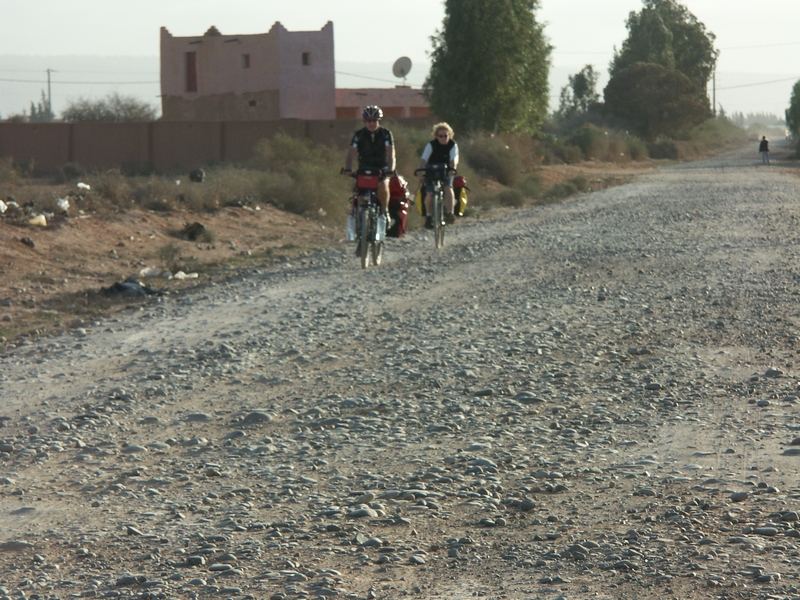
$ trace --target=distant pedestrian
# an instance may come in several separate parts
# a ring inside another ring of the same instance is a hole
[[[769,155],[769,143],[765,135],[760,142],[759,147],[759,151],[761,155],[762,159],[762,163],[768,165],[770,164]]]

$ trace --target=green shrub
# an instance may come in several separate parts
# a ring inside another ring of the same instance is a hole
[[[523,193],[516,189],[506,189],[498,193],[495,198],[495,203],[507,207],[523,207],[526,203],[526,198]]]
[[[625,136],[627,148],[627,153],[631,160],[638,161],[645,160],[649,157],[647,145],[644,141],[637,137],[632,135]]]
[[[578,163],[584,160],[584,156],[582,151],[579,147],[560,138],[553,137],[547,143],[543,162],[546,164],[562,164],[560,163],[573,164]]]
[[[549,201],[553,201],[568,197],[580,192],[591,191],[590,181],[583,176],[577,176],[568,180],[556,184],[548,190],[545,196],[545,200]]]
[[[747,136],[746,132],[731,121],[725,117],[717,117],[706,120],[689,131],[688,139],[706,148],[714,148],[733,143],[741,143],[747,141]]]
[[[130,180],[117,170],[110,170],[103,173],[95,175],[91,177],[92,185],[92,190],[87,194],[87,198],[98,198],[116,207],[120,207],[131,204],[131,191]]]
[[[16,182],[19,177],[19,173],[15,166],[11,157],[0,157],[0,183],[7,184],[12,184]]]
[[[74,162],[68,162],[61,167],[60,172],[61,180],[67,182],[76,180],[84,176],[86,172],[82,166]]]
[[[121,167],[121,172],[127,176],[131,177],[142,176],[150,176],[155,174],[155,168],[152,163],[145,161],[124,162]]]
[[[280,134],[273,138],[259,142],[253,164],[265,171],[256,184],[260,197],[283,210],[318,218],[331,215],[331,219],[340,220],[352,188],[352,181],[338,174],[342,163],[342,151],[307,140]]]
[[[136,182],[131,192],[133,202],[144,208],[161,212],[167,212],[171,210],[177,199],[177,186],[174,180],[154,176]]]
[[[574,177],[570,180],[578,192],[584,192],[591,191],[591,186],[590,182],[584,175],[579,175]]]
[[[648,152],[651,157],[655,159],[669,159],[676,160],[679,156],[678,146],[674,140],[660,137],[648,144]]]
[[[468,164],[482,175],[493,178],[504,185],[514,185],[519,178],[522,168],[522,163],[519,153],[512,151],[511,147],[498,137],[487,135],[479,135],[469,139],[464,145],[462,151]]]
[[[180,249],[175,243],[170,242],[158,249],[158,255],[163,267],[172,272],[180,270]]]
[[[395,141],[395,145],[398,150],[396,154],[397,162],[397,172],[409,180],[414,178],[413,172],[418,167],[425,144],[432,139],[430,129],[419,127],[412,127],[399,122],[391,121],[386,126],[392,131]],[[460,147],[462,140],[456,139]],[[463,167],[463,162],[459,170]]]
[[[254,204],[259,199],[258,190],[260,173],[250,169],[228,166],[223,166],[209,169],[203,182],[182,181],[177,190],[179,194],[178,199],[189,209],[199,211],[213,211],[226,206],[242,206]]]
[[[541,178],[535,174],[531,174],[521,181],[517,187],[518,190],[527,197],[537,198],[541,196],[543,188]]]
[[[580,148],[582,154],[585,159],[594,160],[608,160],[609,154],[609,132],[592,124],[585,124],[577,129],[569,138],[569,143]]]

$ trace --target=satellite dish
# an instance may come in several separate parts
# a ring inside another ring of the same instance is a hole
[[[394,63],[392,69],[393,75],[399,78],[403,78],[405,85],[405,79],[410,71],[412,66],[412,62],[410,58],[404,56],[397,59]]]

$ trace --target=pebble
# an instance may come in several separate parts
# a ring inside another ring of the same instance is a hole
[[[782,172],[761,173],[743,158],[723,171],[707,162],[658,170],[633,184],[502,215],[458,222],[446,247],[436,253],[423,230],[387,244],[386,264],[362,272],[344,245],[251,270],[104,320],[84,319],[84,333],[29,340],[0,355],[4,418],[0,415],[0,474],[7,527],[0,534],[0,572],[15,574],[0,597],[25,589],[26,597],[268,598],[523,597],[555,598],[669,596],[691,587],[699,594],[752,593],[767,597],[795,597],[798,577],[798,454],[796,335],[791,326],[800,251],[795,205],[800,183]],[[49,521],[72,507],[79,516],[58,527]],[[762,258],[772,256],[780,239],[781,269]]]

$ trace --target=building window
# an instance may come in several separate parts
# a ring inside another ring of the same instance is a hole
[[[302,55],[302,65],[305,66],[309,66],[310,64],[310,52],[303,52]]]
[[[186,52],[185,54],[186,62],[185,60],[186,68],[186,92],[197,92],[197,69],[196,52]]]
[[[242,66],[245,70],[250,68],[250,54],[242,54]]]

